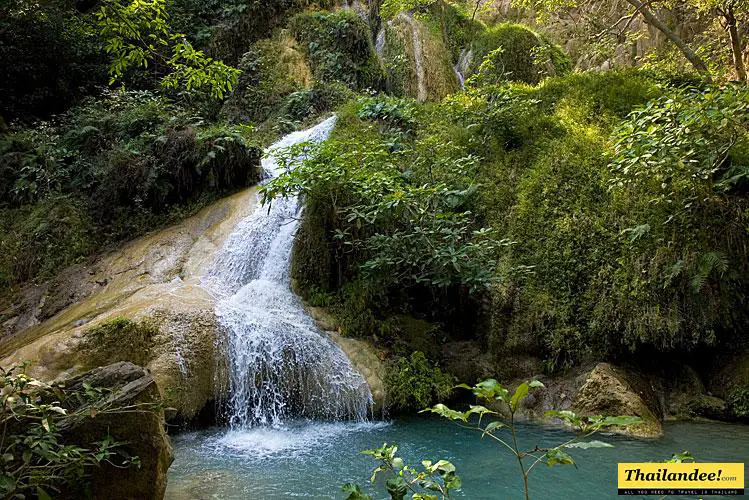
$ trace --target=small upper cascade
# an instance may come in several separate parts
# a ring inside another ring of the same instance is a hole
[[[473,52],[472,48],[462,49],[458,61],[454,67],[455,74],[458,79],[461,89],[465,89],[465,81],[468,70],[473,61]]]
[[[230,426],[234,428],[246,428],[256,425],[280,425],[287,419],[297,417],[333,420],[348,419],[367,420],[372,404],[372,398],[368,385],[338,346],[318,330],[313,319],[307,315],[299,298],[291,292],[289,270],[291,252],[301,210],[298,197],[274,199],[270,207],[260,206],[237,226],[218,255],[206,282],[223,297],[216,305],[217,317],[227,333]],[[310,129],[290,134],[269,148],[262,165],[266,175],[271,178],[277,176],[283,168],[273,154],[280,150],[300,143],[324,141],[333,129],[337,118],[333,117]]]
[[[378,56],[381,60],[384,56],[386,44],[386,30],[384,26],[380,28],[375,41],[375,49]]]

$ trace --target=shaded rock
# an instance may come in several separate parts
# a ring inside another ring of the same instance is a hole
[[[683,406],[679,414],[681,417],[702,418],[717,420],[725,420],[729,418],[730,414],[727,402],[720,398],[704,394],[696,394],[684,401]]]
[[[519,409],[518,417],[536,420],[545,420],[544,413],[549,410],[571,410],[582,416],[602,415],[607,416],[617,416],[621,415],[638,416],[644,420],[644,424],[613,430],[617,432],[640,437],[656,437],[662,435],[662,424],[663,414],[661,405],[649,380],[638,373],[606,363],[599,363],[577,368],[553,377],[544,376],[526,377],[508,385],[514,389],[522,380],[537,379],[543,382],[546,387],[532,390]]]
[[[729,399],[733,391],[744,388],[749,388],[749,347],[745,347],[744,349],[736,350],[720,356],[720,363],[715,363],[715,367],[711,372],[707,374],[706,381],[707,388],[711,394],[725,399]]]
[[[629,434],[640,437],[654,437],[661,436],[663,432],[661,423],[662,413],[660,406],[650,383],[640,375],[606,363],[598,363],[588,375],[585,382],[575,395],[572,407],[578,414],[587,416],[594,415],[603,415],[607,416],[626,415],[638,416],[644,420],[643,424],[620,429],[622,433]]]
[[[111,435],[115,441],[125,443],[125,448],[131,456],[139,457],[140,467],[121,468],[105,463],[99,468],[94,470],[91,482],[91,491],[93,498],[106,498],[110,500],[158,500],[164,497],[167,480],[167,471],[173,460],[172,449],[164,428],[164,414],[160,408],[161,396],[155,381],[147,371],[131,363],[121,362],[92,370],[69,381],[65,384],[72,390],[83,390],[84,384],[111,390],[104,392],[102,398],[91,406],[97,410],[81,420],[65,422],[61,427],[63,436],[77,443],[88,445],[100,440],[107,435]],[[128,411],[104,411],[113,408],[128,408]]]
[[[492,358],[487,349],[476,342],[472,341],[459,341],[444,344],[442,351],[442,357],[446,371],[455,376],[462,383],[466,383],[472,385],[479,381],[492,377],[494,372]]]

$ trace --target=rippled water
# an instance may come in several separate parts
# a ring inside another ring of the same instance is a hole
[[[374,462],[357,451],[377,447],[386,441],[399,444],[402,455],[415,466],[421,458],[433,459],[444,458],[454,462],[463,481],[460,497],[471,499],[522,499],[522,487],[514,460],[494,444],[469,431],[442,420],[429,418],[411,418],[388,423],[294,423],[278,429],[265,428],[227,433],[224,429],[208,430],[176,436],[173,441],[176,459],[170,470],[167,499],[229,499],[344,498],[339,489],[343,483],[354,481],[365,487]],[[675,452],[689,450],[701,461],[749,462],[749,426],[713,423],[666,423],[664,438],[653,440],[637,440],[614,436],[598,437],[615,447],[573,451],[579,467],[540,468],[531,477],[532,499],[587,499],[616,498],[616,462],[661,461]],[[528,447],[550,445],[564,440],[570,435],[563,430],[525,424],[520,431],[520,442]],[[375,498],[387,498],[381,486],[375,492]]]

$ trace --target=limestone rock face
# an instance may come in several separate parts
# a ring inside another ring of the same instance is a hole
[[[119,442],[126,443],[125,448],[131,456],[139,456],[141,467],[119,468],[105,463],[93,472],[91,488],[92,497],[113,500],[161,500],[164,496],[167,480],[167,471],[173,460],[172,448],[164,428],[164,412],[157,406],[161,401],[161,395],[153,378],[146,370],[131,363],[121,362],[92,370],[69,381],[66,385],[73,390],[81,390],[85,384],[95,387],[109,388],[111,392],[105,393],[102,400],[93,404],[96,409],[134,407],[144,410],[123,412],[97,412],[95,416],[61,426],[63,436],[84,445],[97,441],[108,434]]]
[[[373,412],[376,417],[382,414],[384,407],[385,390],[384,383],[384,366],[376,351],[367,341],[343,337],[337,333],[333,332],[326,332],[330,337],[344,352],[350,360],[354,367],[364,378],[369,386],[374,402]]]
[[[442,353],[442,358],[445,364],[445,370],[456,377],[461,383],[474,384],[482,380],[493,377],[494,369],[491,355],[476,342],[472,341],[456,341],[447,343],[443,346]]]
[[[202,282],[212,263],[214,255],[239,221],[253,210],[257,199],[255,189],[248,189],[219,201],[180,223],[129,242],[118,250],[100,256],[84,266],[75,266],[59,275],[54,286],[41,287],[26,298],[35,302],[26,311],[5,322],[0,344],[0,366],[8,367],[30,360],[29,374],[44,381],[77,376],[93,367],[123,361],[138,362],[150,370],[168,405],[177,409],[175,418],[181,421],[190,420],[225,387],[216,355],[222,346],[223,335],[214,315],[215,298]],[[149,344],[135,351],[132,339],[123,338],[121,351],[114,342],[105,353],[91,351],[98,344],[86,338],[95,327],[118,317],[151,323],[156,331],[149,339]]]
[[[641,437],[656,437],[661,436],[663,432],[661,422],[663,415],[658,401],[652,387],[646,379],[637,374],[612,365],[608,363],[598,363],[588,375],[584,383],[576,393],[571,407],[580,415],[603,415],[607,416],[626,415],[637,416],[643,419],[645,423],[635,426],[624,428],[621,432]]]

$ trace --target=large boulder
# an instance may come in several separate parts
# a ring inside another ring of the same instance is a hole
[[[608,363],[598,363],[588,375],[584,383],[576,393],[571,406],[578,414],[587,416],[594,415],[603,415],[610,416],[623,415],[638,416],[644,421],[642,424],[621,429],[621,432],[641,437],[657,437],[663,434],[661,422],[663,415],[659,403],[652,386],[646,378],[636,373],[615,366]]]
[[[84,446],[101,440],[103,436],[111,435],[115,441],[122,443],[129,454],[139,458],[140,465],[124,468],[105,463],[95,470],[91,479],[91,497],[112,500],[159,500],[164,497],[167,480],[167,471],[173,460],[172,448],[164,428],[164,414],[161,408],[161,394],[153,378],[146,370],[131,363],[121,362],[93,370],[66,382],[66,387],[73,391],[83,391],[86,387],[103,388],[102,398],[92,404],[92,410],[81,420],[70,421],[61,426],[61,432],[65,438]]]
[[[519,415],[528,419],[545,420],[544,413],[549,410],[571,410],[582,416],[602,415],[607,416],[629,415],[641,417],[645,423],[636,426],[614,429],[615,432],[641,437],[657,437],[663,435],[662,425],[663,413],[661,404],[649,379],[633,370],[629,370],[606,363],[599,363],[571,370],[561,375],[550,377],[543,376],[533,377],[542,381],[546,387],[533,390],[520,408]]]

